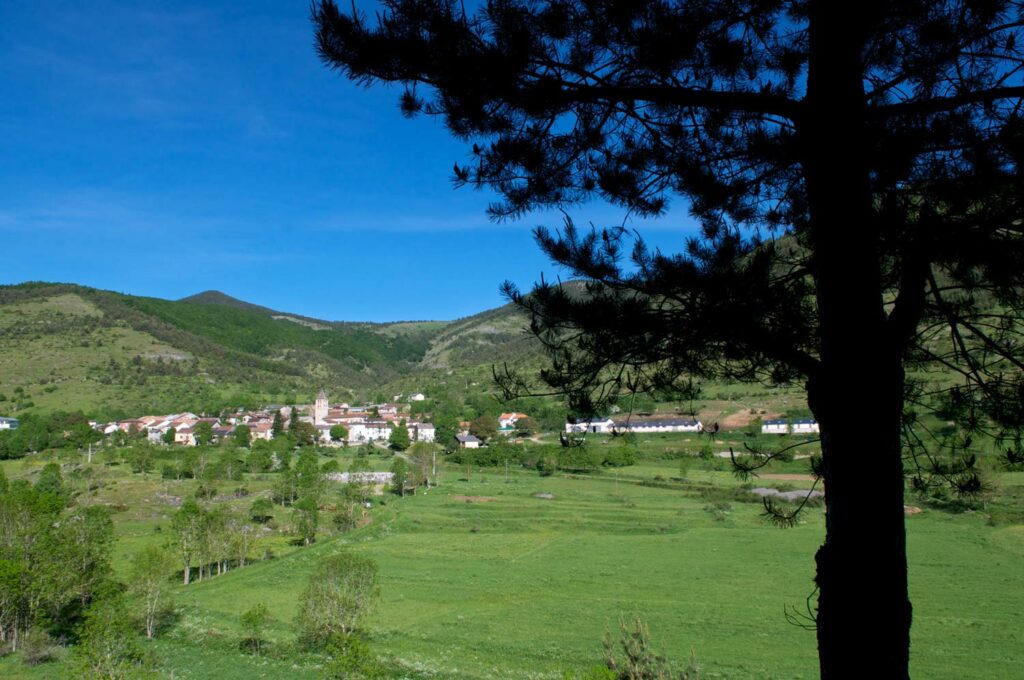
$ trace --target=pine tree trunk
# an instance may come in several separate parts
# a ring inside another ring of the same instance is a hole
[[[821,338],[821,368],[808,382],[809,403],[821,427],[826,510],[826,538],[816,556],[819,593],[817,627],[821,678],[828,680],[851,677],[908,678],[911,606],[908,598],[900,434],[903,393],[902,348],[889,336],[882,293],[879,224],[874,213],[866,153],[871,141],[867,136],[861,48],[873,6],[832,0],[814,0],[810,10],[810,51],[805,119],[800,129],[810,217],[808,234],[812,249]]]
[[[844,678],[863,674],[888,678],[908,678],[911,609],[907,589],[907,571],[903,501],[904,486],[900,453],[899,418],[899,392],[891,377],[878,370],[853,377],[846,383],[823,380],[828,386],[812,387],[812,406],[822,428],[822,445],[826,500],[826,537],[816,556],[819,593],[817,627],[821,678]]]

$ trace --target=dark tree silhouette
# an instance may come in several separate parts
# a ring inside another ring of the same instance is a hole
[[[938,444],[926,441],[913,413],[940,402],[965,432],[990,429],[1018,457],[1024,388],[1017,316],[1024,265],[1022,209],[1022,2],[771,0],[493,1],[469,15],[460,1],[392,0],[371,23],[326,1],[313,4],[317,46],[325,63],[361,83],[401,82],[403,112],[441,115],[452,133],[472,146],[471,162],[454,167],[455,184],[494,188],[503,199],[489,208],[495,219],[599,196],[640,216],[660,215],[680,196],[704,227],[679,255],[653,252],[622,227],[579,232],[568,219],[562,231],[536,230],[539,245],[584,286],[539,285],[528,295],[506,289],[532,316],[531,328],[553,357],[543,379],[585,414],[624,392],[683,387],[692,377],[711,376],[752,381],[805,381],[809,406],[821,425],[822,459],[816,468],[826,483],[826,539],[817,554],[817,628],[821,677],[846,677],[867,664],[878,677],[908,677],[910,615],[904,526],[905,463],[920,487],[945,478],[966,494],[979,489],[969,436],[955,439],[956,460],[934,458]],[[505,374],[503,383],[512,393],[528,387],[520,377]],[[941,370],[945,384],[906,377]],[[870,444],[862,434],[866,416],[874,423]],[[867,469],[874,485],[869,498],[862,492]]]

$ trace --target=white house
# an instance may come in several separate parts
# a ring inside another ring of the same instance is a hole
[[[4,417],[0,417],[0,430],[6,430],[17,429],[19,426],[19,422],[17,419]]]
[[[268,421],[249,422],[250,434],[251,440],[259,440],[270,441],[273,437],[273,423]]]
[[[420,442],[434,442],[436,435],[435,426],[431,423],[410,422],[407,426],[410,440]]]
[[[514,413],[503,413],[498,416],[499,431],[503,433],[509,433],[513,431],[515,423],[521,419],[528,418],[528,414],[512,412]]]
[[[415,393],[409,396],[409,402],[420,402],[426,399],[425,395],[421,393]]]
[[[387,441],[390,437],[392,428],[387,422],[381,421],[368,421],[366,422],[351,423],[349,426],[349,441],[369,442],[372,441]]]
[[[792,423],[792,428],[791,430],[793,434],[805,434],[820,433],[820,429],[819,424],[814,420],[806,419],[804,420],[794,420]]]
[[[695,419],[651,419],[647,420],[623,421],[615,423],[615,430],[626,431],[637,433],[695,432],[700,432],[704,429],[702,423]]]
[[[196,446],[196,441],[194,435],[194,425],[189,425],[187,426],[176,429],[175,434],[175,443],[188,446]]]
[[[817,422],[811,419],[803,419],[790,422],[786,420],[767,420],[762,423],[761,433],[765,434],[814,434],[820,432],[820,428]]]
[[[772,420],[766,420],[762,422],[761,431],[762,434],[789,434],[789,423],[785,420],[774,419]]]
[[[464,435],[460,434],[455,436],[460,448],[471,449],[479,448],[480,444],[480,440],[474,436],[469,434]]]
[[[603,434],[604,433],[610,433],[614,430],[615,426],[614,422],[609,418],[601,420],[597,419],[581,420],[574,422],[566,422],[565,429],[565,433],[582,433],[586,432]]]

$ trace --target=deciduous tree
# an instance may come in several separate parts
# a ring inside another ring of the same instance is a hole
[[[201,552],[204,530],[205,514],[201,507],[192,499],[188,499],[182,505],[172,516],[172,528],[175,534],[177,551],[183,568],[183,585],[188,585],[191,580],[191,568],[192,560]]]
[[[346,444],[349,434],[348,430],[345,426],[338,424],[339,425],[334,425],[330,428],[329,433],[331,440],[335,442],[342,442]]]
[[[168,557],[163,550],[155,546],[147,546],[136,553],[132,558],[131,570],[128,581],[129,589],[139,602],[143,627],[147,638],[154,638],[158,630],[162,617],[166,615],[173,606],[171,602],[171,591],[169,582]]]
[[[478,417],[470,422],[469,433],[485,442],[497,436],[497,433],[499,425],[497,420],[494,416],[485,414]]]
[[[401,420],[397,425],[393,427],[389,436],[389,444],[391,448],[399,452],[404,451],[410,447],[410,440],[407,428],[404,420]]]
[[[260,656],[265,643],[266,627],[270,617],[268,608],[262,603],[258,603],[241,615],[241,625],[246,637],[243,642],[255,655]]]
[[[311,545],[315,540],[319,522],[319,508],[317,502],[311,498],[301,498],[293,503],[293,521],[296,532],[304,545]]]
[[[404,497],[404,492],[408,483],[408,479],[410,475],[409,465],[403,457],[395,456],[390,469],[392,476],[392,489],[394,493]]]
[[[237,425],[232,433],[232,441],[236,447],[243,448],[249,448],[251,441],[251,430],[248,425],[242,424]]]
[[[208,446],[212,443],[214,436],[212,424],[206,421],[202,421],[197,423],[194,429],[193,434],[197,446]]]
[[[354,633],[379,597],[379,580],[377,564],[373,560],[349,553],[340,553],[324,558],[310,578],[308,585],[299,602],[299,609],[296,619],[300,641],[311,648],[322,648],[330,644],[338,644]]]

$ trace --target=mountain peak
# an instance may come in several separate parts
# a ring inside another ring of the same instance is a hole
[[[179,302],[213,305],[219,305],[242,309],[267,314],[276,314],[274,310],[244,301],[217,290],[208,290],[180,299]]]
[[[182,298],[178,301],[185,302],[208,303],[217,303],[219,304],[243,302],[219,290],[207,290],[196,294]]]

